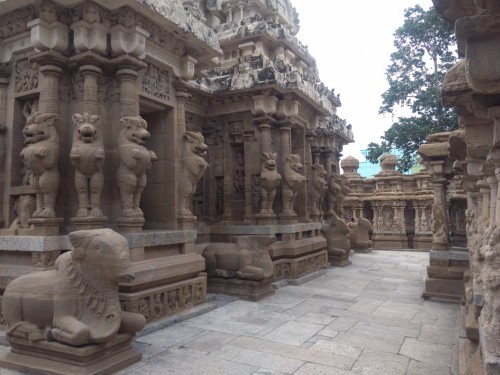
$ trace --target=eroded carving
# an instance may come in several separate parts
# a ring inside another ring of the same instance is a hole
[[[349,238],[350,234],[350,230],[346,222],[340,218],[335,214],[332,215],[331,223],[323,225],[320,231],[327,241],[327,247],[328,255],[334,257],[348,257],[351,249],[350,241]]]
[[[349,225],[351,232],[349,236],[351,248],[357,250],[366,250],[373,244],[369,237],[370,233],[373,232],[373,227],[370,221],[362,217],[357,219],[357,221]]]
[[[100,122],[100,117],[96,115],[92,115],[88,113],[80,114],[77,113],[72,116],[74,127],[73,143],[70,155],[71,161],[76,169],[75,174],[75,185],[78,193],[79,207],[77,214],[78,217],[84,217],[91,216],[98,217],[102,216],[102,212],[100,208],[100,199],[104,181],[102,169],[105,155],[101,133],[99,128]]]
[[[198,132],[188,131],[183,135],[182,164],[180,170],[178,183],[179,215],[184,216],[193,216],[189,206],[193,195],[196,191],[197,183],[205,172],[209,165],[203,157],[206,153],[208,147],[204,142],[204,138],[202,134]]]
[[[143,146],[151,136],[147,129],[147,122],[139,116],[126,116],[119,120],[124,127],[121,131],[118,138],[118,151],[120,159],[120,164],[117,174],[117,182],[119,187],[122,211],[123,217],[130,218],[143,218],[143,213],[140,207],[140,203],[141,195],[147,183],[146,171],[152,167],[152,163],[157,160],[156,154],[152,151]]]
[[[274,267],[267,248],[277,240],[274,236],[255,235],[253,236],[241,236],[237,238],[235,243],[210,243],[203,247],[202,254],[206,261],[206,264],[208,277],[233,278],[237,277],[241,279],[259,281],[273,277],[274,271]]]
[[[144,327],[145,319],[142,315],[121,311],[118,295],[118,283],[120,278],[133,279],[127,240],[117,233],[109,229],[99,229],[88,231],[78,231],[68,234],[74,250],[60,255],[56,261],[54,270],[37,272],[19,277],[7,286],[2,303],[8,337],[18,337],[31,341],[54,340],[74,346],[108,342],[119,332],[135,333]]]

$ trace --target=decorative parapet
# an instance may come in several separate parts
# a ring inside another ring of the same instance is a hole
[[[163,1],[165,0],[137,0],[137,1],[161,15],[172,22],[182,30],[187,33],[192,33],[199,39],[205,42],[213,49],[221,53],[222,51],[220,47],[218,38],[215,32],[207,26],[203,24],[201,20],[197,19],[194,15],[185,11],[182,4],[177,0]]]

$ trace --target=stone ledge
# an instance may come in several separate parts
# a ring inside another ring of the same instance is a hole
[[[233,225],[221,226],[210,226],[207,233],[214,234],[241,235],[273,235],[279,233],[294,233],[308,231],[319,230],[323,224],[319,223],[302,223],[282,225],[278,224],[274,225],[259,226],[255,225],[242,226]]]
[[[464,251],[456,250],[443,251],[431,250],[430,253],[430,259],[450,260],[465,261],[469,262],[469,254],[466,248]]]
[[[73,250],[67,235],[59,236],[0,236],[0,251],[40,252],[64,250]],[[195,242],[197,234],[195,230],[180,231],[174,230],[167,230],[165,231],[145,231],[138,233],[122,234],[127,239],[130,248],[134,248],[191,242]]]
[[[500,358],[495,356],[490,353],[487,349],[485,334],[483,327],[484,325],[484,319],[482,314],[479,318],[479,334],[480,342],[479,340],[482,355],[484,370],[484,375],[496,375],[500,374]]]

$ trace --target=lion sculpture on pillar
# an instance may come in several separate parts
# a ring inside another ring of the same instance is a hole
[[[54,207],[60,180],[60,175],[57,166],[60,146],[59,141],[59,137],[53,124],[58,120],[58,115],[51,113],[43,113],[37,112],[27,118],[27,122],[23,130],[23,134],[25,138],[25,146],[21,152],[21,156],[27,169],[31,170],[30,185],[34,190],[36,194],[36,209],[32,216],[34,218],[56,218]]]
[[[72,148],[70,154],[71,161],[76,169],[75,174],[75,185],[78,193],[79,207],[76,217],[84,217],[91,216],[98,217],[102,216],[102,212],[100,208],[100,199],[104,181],[102,169],[105,155],[102,138],[99,127],[100,123],[100,117],[96,115],[92,115],[88,113],[81,114],[75,113],[72,118],[75,127],[74,131]]]
[[[118,139],[118,152],[120,160],[120,165],[117,172],[117,182],[119,187],[122,211],[123,217],[130,218],[143,218],[143,213],[139,206],[142,193],[147,183],[146,171],[150,169],[153,163],[158,159],[156,155],[153,151],[147,149],[144,145],[150,137],[150,133],[147,130],[147,122],[139,116],[128,116],[120,118],[120,121],[124,127],[119,134]]]
[[[318,216],[321,215],[321,210],[325,193],[327,189],[327,183],[326,179],[327,173],[322,165],[318,164],[312,164],[312,171],[311,186],[309,194],[309,213],[314,216]]]
[[[182,162],[178,178],[178,198],[180,202],[178,210],[180,216],[191,216],[193,215],[190,209],[191,200],[193,195],[196,191],[197,183],[201,178],[209,166],[204,157],[206,154],[208,147],[205,143],[203,135],[200,132],[186,131],[183,137]]]
[[[17,278],[8,285],[3,296],[2,306],[6,327],[7,338],[16,337],[34,342],[47,340],[75,346],[105,343],[111,340],[119,333],[134,333],[140,331],[145,325],[145,317],[140,314],[121,311],[118,295],[118,281],[131,281],[135,277],[131,267],[129,247],[127,241],[124,237],[110,229],[73,231],[68,237],[74,249],[61,255],[55,261],[55,269],[31,273]]]
[[[284,169],[283,178],[282,190],[283,200],[283,214],[290,215],[295,215],[294,206],[298,191],[299,187],[303,185],[305,181],[305,177],[300,173],[303,167],[300,161],[300,155],[296,154],[291,154],[287,156],[287,157]]]
[[[262,153],[262,162],[260,178],[261,186],[261,214],[274,214],[273,208],[273,204],[276,193],[276,189],[281,179],[281,175],[277,171],[277,167],[276,163],[277,153]]]

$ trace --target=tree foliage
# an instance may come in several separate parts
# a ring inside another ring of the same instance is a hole
[[[416,152],[428,134],[454,129],[457,125],[457,119],[453,111],[442,106],[440,90],[446,71],[450,69],[456,61],[452,49],[456,45],[453,26],[442,19],[432,6],[428,11],[417,5],[405,10],[405,19],[403,25],[394,32],[394,45],[396,50],[391,55],[391,62],[386,71],[386,77],[389,84],[388,90],[382,94],[382,104],[379,110],[379,114],[390,114],[395,116],[395,111],[400,108],[407,108],[411,110],[413,116],[405,117],[398,117],[384,134],[380,143],[371,142],[368,146],[367,159],[373,163],[378,163],[379,156],[392,149],[397,149],[401,151],[398,170],[402,172],[408,171],[415,163]]]

